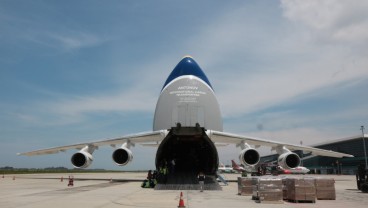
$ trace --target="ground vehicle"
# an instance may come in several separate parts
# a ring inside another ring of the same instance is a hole
[[[359,191],[360,190],[364,193],[368,193],[368,171],[365,167],[364,164],[360,164],[358,167],[358,170],[356,174],[357,183],[357,187]]]

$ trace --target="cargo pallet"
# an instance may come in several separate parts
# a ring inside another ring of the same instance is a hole
[[[281,200],[270,201],[262,200],[264,201],[260,200],[256,200],[255,202],[257,203],[270,204],[282,204],[285,202]]]
[[[285,201],[296,203],[316,203],[316,200],[293,200],[289,199]]]
[[[317,198],[317,200],[336,200],[336,198]]]

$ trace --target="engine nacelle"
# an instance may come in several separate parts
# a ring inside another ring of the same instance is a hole
[[[260,160],[260,156],[257,150],[256,150],[252,148],[246,148],[242,150],[239,155],[239,159],[243,165],[247,166],[256,165]]]
[[[294,168],[299,166],[301,161],[299,156],[295,153],[291,152],[288,152],[281,154],[278,159],[278,165],[285,169],[289,169]]]
[[[124,166],[128,164],[128,163],[132,161],[133,157],[131,150],[125,147],[122,147],[115,150],[112,155],[112,158],[117,165],[120,166]]]
[[[85,151],[82,150],[74,154],[73,155],[71,158],[71,163],[72,163],[74,167],[79,168],[86,168],[90,166],[93,160],[93,155]]]

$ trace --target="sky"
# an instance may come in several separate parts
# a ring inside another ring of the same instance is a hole
[[[215,90],[223,117],[224,131],[295,144],[311,145],[361,134],[360,125],[368,126],[368,0],[315,0],[245,1],[241,0],[221,1],[178,1],[174,0],[142,1],[109,1],[1,0],[0,8],[0,167],[9,166],[20,168],[38,168],[62,166],[72,168],[70,158],[74,149],[60,154],[29,157],[16,155],[16,153],[51,147],[118,137],[128,134],[151,131],[154,111],[160,91],[167,77],[184,55],[191,55],[206,74]],[[138,146],[133,147],[134,161],[125,167],[116,167],[111,159],[112,147],[102,147],[94,153],[94,161],[90,168],[125,170],[153,169],[156,148]],[[227,164],[238,157],[240,150],[231,145],[218,149],[221,162]],[[261,149],[263,154],[271,153],[269,149]]]

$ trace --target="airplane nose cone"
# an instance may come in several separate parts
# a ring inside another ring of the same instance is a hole
[[[177,65],[173,70],[172,72],[174,72],[178,74],[179,76],[184,75],[194,75],[200,70],[203,74],[203,72],[199,66],[192,57],[189,56],[185,56]]]
[[[209,81],[207,77],[199,66],[192,57],[187,55],[188,56],[184,56],[183,58],[177,65],[173,70],[167,79],[162,89],[163,89],[173,80],[181,76],[190,75],[192,75],[197,77],[201,79],[208,84],[211,88],[212,90],[212,86]]]

